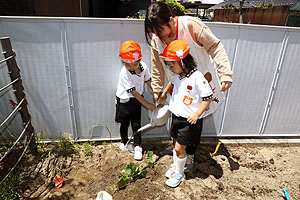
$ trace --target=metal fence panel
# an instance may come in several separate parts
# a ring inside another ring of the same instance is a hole
[[[88,134],[93,125],[99,124],[100,126],[94,129],[92,137],[109,137],[106,127],[110,129],[114,134],[116,131],[113,119],[114,102],[115,82],[119,79],[117,75],[119,71],[120,62],[118,58],[118,48],[120,44],[120,25],[118,21],[112,21],[105,23],[87,22],[76,21],[65,24],[68,32],[68,52],[70,61],[71,81],[73,91],[74,105],[78,138],[89,138]],[[113,138],[118,135],[113,134]],[[71,34],[75,32],[77,34]]]
[[[235,24],[219,23],[218,24],[210,22],[207,22],[206,25],[208,25],[211,30],[216,36],[218,38],[220,38],[225,48],[232,66],[232,70],[234,70],[233,65],[235,57],[237,43],[239,38],[240,31],[240,27]],[[203,137],[204,136],[220,136],[221,131],[223,123],[223,118],[225,110],[227,103],[227,97],[222,104],[214,114],[204,119]],[[229,96],[228,95],[228,92],[225,92],[225,97]],[[236,85],[235,81],[234,79],[234,84]]]
[[[16,52],[16,57],[17,63],[20,69],[24,87],[28,102],[28,108],[31,113],[33,127],[35,127],[35,131],[40,133],[47,138],[58,138],[64,132],[72,133],[71,123],[66,80],[66,73],[64,61],[64,57],[61,30],[61,20],[46,20],[32,19],[28,20],[24,19],[17,19],[7,20],[1,19],[2,31],[2,36],[6,36],[11,37],[12,45]]]
[[[300,125],[299,121],[300,117],[300,102],[299,104],[300,96],[300,90],[299,86],[300,82],[300,45],[300,36],[299,31],[289,31],[287,44],[286,51],[284,55],[277,86],[275,92],[274,99],[271,105],[270,112],[264,134],[267,135],[279,135],[283,136],[294,135],[299,135],[300,131]]]
[[[119,124],[114,123],[115,105],[115,93],[121,65],[118,55],[120,44],[127,40],[135,40],[141,45],[144,62],[150,66],[150,47],[145,42],[143,20],[115,19],[61,18],[0,17],[0,30],[1,36],[9,36],[17,53],[17,62],[20,67],[29,105],[29,109],[36,132],[42,132],[49,138],[59,138],[62,133],[71,133],[74,138],[83,139],[89,138],[108,139],[110,130],[113,139],[119,139]],[[299,67],[300,29],[296,28],[218,23],[206,23],[215,35],[220,38],[228,54],[234,72],[232,88],[226,94],[227,98],[214,115],[207,117],[204,121],[203,136],[209,136],[276,136],[297,135],[300,108],[297,103],[299,92],[297,88]],[[143,137],[167,137],[166,127],[158,127],[146,132]],[[280,62],[283,64],[274,97],[272,93],[272,89]],[[142,124],[148,123],[147,110],[142,109]],[[151,101],[150,90],[146,87],[145,98]],[[270,112],[265,108],[272,99]],[[284,95],[290,96],[289,103],[285,101]],[[0,104],[1,112],[5,105]],[[6,75],[0,72],[1,77]],[[94,128],[90,136],[92,126]],[[280,122],[286,125],[281,126]],[[285,107],[281,106],[285,102]]]
[[[264,116],[264,109],[267,102],[276,66],[280,53],[280,51],[285,32],[284,30],[269,27],[241,26],[240,36],[235,57],[235,62],[233,66],[233,70],[234,74],[233,78],[234,82],[228,96],[228,103],[226,111],[222,133],[223,136],[258,136],[262,120]]]

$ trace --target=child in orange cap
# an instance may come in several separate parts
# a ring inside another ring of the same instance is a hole
[[[165,99],[167,93],[171,88],[173,90],[169,105],[169,108],[172,113],[172,122],[170,130],[170,134],[174,141],[175,146],[173,150],[173,162],[166,173],[166,177],[169,178],[166,182],[167,185],[171,187],[177,187],[185,177],[184,172],[184,168],[187,158],[185,150],[186,146],[192,144],[195,139],[196,132],[202,132],[202,128],[203,116],[209,105],[212,100],[213,93],[209,84],[201,72],[197,70],[197,66],[193,58],[189,53],[190,48],[184,41],[178,40],[174,40],[165,48],[163,53],[160,56],[168,66],[173,75],[171,79],[161,96],[161,99]]]
[[[134,153],[134,159],[138,160],[142,160],[141,133],[135,134],[134,139],[134,144],[129,143],[125,148],[125,145],[128,140],[128,129],[130,122],[132,127],[133,133],[138,130],[141,126],[141,104],[152,111],[156,110],[156,106],[143,98],[144,86],[145,82],[151,89],[151,75],[147,66],[144,62],[141,61],[142,56],[141,53],[141,49],[138,43],[133,41],[125,41],[120,47],[120,56],[123,66],[120,73],[119,78],[116,95],[117,104],[116,105],[116,112],[115,121],[121,124],[120,128],[120,132],[122,143],[120,147],[122,150],[126,149]]]

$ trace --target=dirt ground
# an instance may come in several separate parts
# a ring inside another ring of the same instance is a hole
[[[143,141],[144,155],[149,151],[154,151],[155,166],[148,170],[147,177],[130,183],[126,188],[115,192],[109,187],[117,183],[121,172],[130,161],[135,162],[131,153],[127,151],[122,151],[118,148],[121,143],[116,143],[92,146],[92,153],[88,155],[83,152],[83,147],[77,154],[72,152],[61,154],[45,150],[37,156],[29,156],[21,163],[25,170],[22,174],[24,178],[22,189],[22,199],[76,199],[81,200],[96,199],[97,193],[104,190],[111,194],[114,200],[128,200],[147,199],[151,200],[176,199],[194,200],[203,199],[235,200],[250,199],[277,200],[285,198],[281,188],[286,187],[291,200],[300,199],[300,145],[252,145],[241,144],[221,145],[217,154],[211,158],[210,153],[214,152],[217,142],[203,143],[199,146],[195,155],[195,167],[194,171],[186,173],[187,178],[182,182],[180,186],[174,189],[165,185],[166,178],[164,174],[172,161],[172,156],[159,154],[172,141]],[[65,184],[59,189],[54,188],[54,178],[57,174],[62,176]]]

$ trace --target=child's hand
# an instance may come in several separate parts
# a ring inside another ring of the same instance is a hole
[[[199,118],[199,115],[195,113],[193,113],[189,115],[187,119],[187,121],[191,124],[195,124]]]
[[[150,103],[148,103],[147,108],[152,112],[156,110],[156,106],[154,104]]]

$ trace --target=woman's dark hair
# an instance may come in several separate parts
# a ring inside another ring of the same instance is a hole
[[[188,70],[188,71],[192,71],[192,70],[197,68],[197,65],[194,59],[191,54],[189,54],[182,60],[184,64]]]
[[[146,12],[146,17],[144,22],[145,34],[146,39],[147,43],[151,46],[151,41],[152,33],[156,32],[158,35],[161,40],[160,34],[160,30],[161,31],[163,25],[170,27],[169,20],[170,22],[170,17],[174,17],[174,16],[168,5],[162,2],[153,2],[148,8]]]

